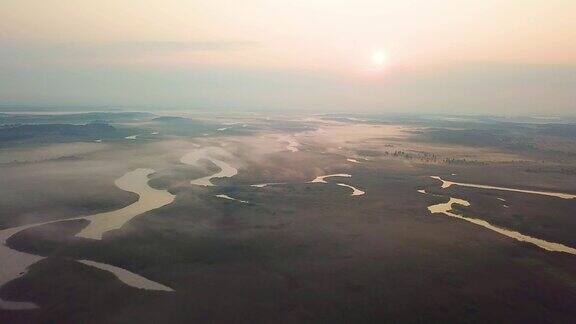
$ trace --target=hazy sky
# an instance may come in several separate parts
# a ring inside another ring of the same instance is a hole
[[[426,112],[576,114],[576,0],[411,0],[396,1],[374,0],[308,0],[304,1],[224,0],[2,0],[0,15],[0,104],[90,105],[209,108],[270,109],[315,109],[325,111],[407,111]]]

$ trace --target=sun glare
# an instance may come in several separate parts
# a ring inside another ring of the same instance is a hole
[[[384,51],[380,50],[373,52],[372,56],[372,60],[373,64],[380,66],[384,65],[386,63],[387,57],[386,53]]]

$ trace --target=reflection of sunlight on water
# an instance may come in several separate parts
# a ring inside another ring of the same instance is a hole
[[[171,288],[163,285],[148,279],[124,269],[111,265],[93,261],[89,260],[80,260],[77,262],[103,270],[107,271],[113,274],[120,280],[130,286],[143,289],[161,291],[175,291]]]
[[[353,193],[352,191],[351,196],[365,195],[365,192],[354,187],[353,186],[342,183],[337,183],[337,185],[349,188],[353,190]]]
[[[470,203],[466,200],[450,197],[448,202],[429,206],[428,209],[431,213],[441,213],[451,217],[457,218],[483,227],[503,235],[522,242],[530,243],[548,251],[562,252],[576,255],[576,249],[562,244],[547,241],[529,236],[515,231],[509,230],[495,226],[483,220],[474,218],[465,217],[452,212],[452,205],[456,204],[464,206],[470,206]],[[427,193],[424,191],[418,191],[421,193]]]
[[[225,154],[227,155],[228,153],[222,149],[218,147],[210,147],[206,148],[195,150],[185,155],[181,158],[181,162],[185,164],[196,166],[200,159],[205,159],[210,161],[220,168],[221,170],[215,174],[192,180],[190,183],[194,185],[205,186],[215,186],[210,180],[217,178],[231,177],[235,176],[239,171],[225,162],[218,159],[213,158],[209,156],[209,152],[212,151],[216,153]]]
[[[131,219],[143,213],[171,203],[175,196],[164,190],[158,190],[148,186],[148,175],[155,171],[151,169],[136,169],[125,174],[114,182],[120,189],[138,194],[140,200],[130,205],[115,211],[80,217],[55,220],[0,230],[0,259],[2,263],[0,270],[0,288],[5,284],[17,278],[27,271],[28,267],[45,258],[40,256],[14,250],[6,246],[6,241],[14,235],[24,230],[35,227],[64,221],[84,219],[91,222],[77,236],[101,240],[103,233],[120,228]],[[81,259],[81,263],[113,273],[117,278],[126,284],[136,288],[155,290],[172,291],[172,289],[124,269],[107,264]],[[0,308],[16,310],[38,308],[34,303],[26,302],[13,302],[0,299]]]
[[[175,196],[165,190],[160,190],[152,188],[148,185],[148,176],[155,171],[151,169],[137,169],[127,173],[114,182],[120,189],[138,194],[140,199],[132,204],[123,208],[114,211],[87,216],[82,218],[90,221],[90,224],[75,236],[93,239],[102,239],[102,235],[109,231],[118,229],[133,218],[145,212],[162,207],[173,202]]]
[[[445,180],[438,176],[431,176],[431,178],[438,180],[442,182],[441,188],[448,188],[453,185],[466,187],[470,187],[484,189],[488,189],[506,191],[518,192],[523,193],[543,195],[556,197],[564,199],[572,199],[576,198],[576,195],[555,192],[541,191],[528,190],[511,188],[492,186],[486,185],[474,184],[455,182]]]
[[[309,182],[312,183],[328,183],[324,180],[327,178],[334,177],[351,177],[351,175],[349,174],[330,174],[328,175],[318,176],[314,179]]]
[[[249,203],[248,201],[242,200],[235,198],[229,196],[224,194],[219,194],[214,196],[216,196],[216,197],[229,200],[236,201],[243,203]]]
[[[283,182],[278,182],[276,183],[268,183],[254,184],[250,185],[251,187],[262,188],[269,186],[275,185],[279,185],[286,184]]]

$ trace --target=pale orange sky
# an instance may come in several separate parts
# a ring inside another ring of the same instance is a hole
[[[261,66],[353,69],[369,63],[371,52],[379,48],[389,53],[391,62],[406,65],[444,64],[451,61],[503,61],[523,63],[576,63],[576,0],[515,0],[493,1],[441,0],[397,1],[367,0],[316,0],[294,1],[232,0],[187,1],[165,0],[109,0],[105,1],[83,0],[66,1],[60,0],[4,0],[0,14],[0,33],[3,37],[18,40],[68,42],[178,41],[242,41],[257,42],[258,46],[241,53],[188,53],[175,53],[170,57],[158,57],[158,61],[173,61],[178,63],[207,62]]]
[[[8,50],[0,58],[9,66],[41,64],[43,68],[63,66],[75,67],[180,68],[209,67],[215,69],[251,69],[259,71],[306,71],[369,82],[390,75],[410,75],[448,70],[457,65],[476,64],[541,65],[576,65],[576,0],[502,0],[498,1],[442,0],[385,1],[381,0],[305,0],[295,1],[224,0],[189,1],[177,0],[3,0],[0,15],[0,40]],[[382,66],[376,66],[371,58],[375,52],[384,52],[387,60]],[[569,104],[572,97],[562,99]]]

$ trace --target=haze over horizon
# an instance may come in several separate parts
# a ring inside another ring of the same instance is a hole
[[[252,109],[369,112],[395,112],[572,115],[576,107],[576,1],[473,1],[426,0],[384,2],[373,0],[351,1],[293,1],[289,3],[259,0],[237,1],[166,1],[150,0],[98,1],[82,0],[71,2],[58,1],[6,0],[0,13],[0,105],[20,105],[139,106],[144,107]]]
[[[306,323],[576,323],[576,77],[576,0],[3,0],[0,15],[0,324],[153,323],[297,324]]]

